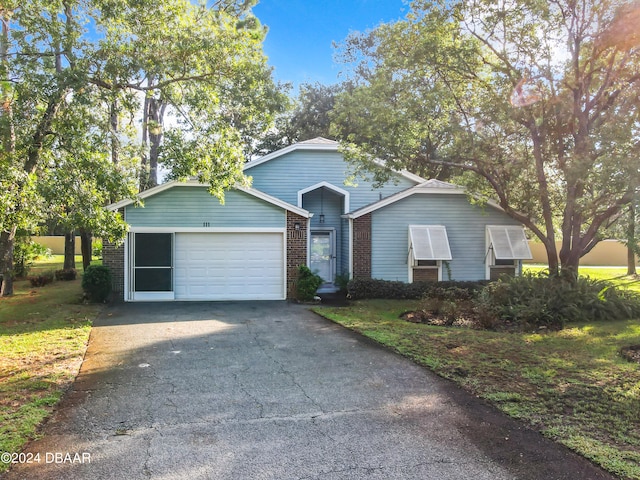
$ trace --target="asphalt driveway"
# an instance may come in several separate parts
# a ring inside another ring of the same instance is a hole
[[[609,477],[590,463],[521,426],[424,369],[296,305],[283,302],[244,302],[240,303],[169,303],[117,305],[106,310],[94,327],[86,358],[74,387],[44,430],[44,437],[30,445],[26,452],[39,461],[13,467],[7,479],[251,479],[517,479],[596,479]]]

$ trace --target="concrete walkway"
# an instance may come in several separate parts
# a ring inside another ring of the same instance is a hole
[[[45,429],[44,438],[31,444],[26,452],[40,455],[38,462],[17,466],[5,477],[9,479],[287,479],[471,479],[475,480],[528,479],[611,479],[590,463],[517,424],[422,368],[298,306],[282,302],[245,302],[241,303],[182,303],[128,304],[108,308],[94,326],[86,359],[74,387]]]

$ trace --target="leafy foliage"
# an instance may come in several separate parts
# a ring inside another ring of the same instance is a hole
[[[312,84],[302,83],[297,98],[286,107],[283,112],[276,116],[274,127],[264,136],[254,150],[255,154],[264,155],[301,141],[307,140],[318,137],[333,138],[330,128],[330,113],[333,109],[337,95],[345,88],[340,84],[327,86],[318,83]]]
[[[551,273],[558,274],[560,266],[576,276],[579,259],[599,241],[598,233],[638,192],[640,164],[640,144],[637,140],[640,112],[637,100],[640,89],[640,39],[636,32],[640,6],[621,0],[594,2],[516,0],[512,2],[415,0],[406,19],[363,33],[353,33],[342,45],[340,54],[344,63],[350,65],[351,85],[337,99],[332,119],[336,135],[352,143],[345,149],[356,170],[372,171],[378,181],[388,180],[391,169],[406,169],[432,177],[442,174],[439,168],[462,172],[457,179],[480,199],[496,199],[505,212],[526,226],[545,244]],[[563,238],[560,250],[555,245],[558,230]]]
[[[297,296],[298,300],[305,301],[313,300],[317,290],[322,285],[323,281],[321,277],[313,273],[306,265],[300,265],[298,269]]]
[[[576,283],[557,278],[552,278],[540,273],[535,274],[527,273],[519,277],[502,279],[486,286],[477,297],[476,304],[485,326],[512,324],[524,330],[540,327],[559,329],[569,322],[584,321],[597,321],[627,319],[640,316],[640,296],[635,293],[617,288],[608,281],[591,279],[587,277],[579,277]]]
[[[29,282],[32,287],[43,287],[53,282],[54,280],[54,274],[52,271],[48,271],[32,276],[28,277]]]
[[[108,267],[100,265],[90,265],[85,271],[82,280],[82,287],[86,295],[91,302],[102,303],[107,300],[112,289],[112,278],[110,270]]]
[[[24,277],[28,275],[30,269],[38,258],[46,258],[51,256],[51,250],[46,247],[45,246],[33,241],[29,237],[21,236],[17,240],[14,251],[14,257],[15,261],[14,266],[14,274],[18,277]]]
[[[73,269],[61,269],[55,271],[55,279],[58,281],[72,281],[76,279],[77,277],[77,270]]]
[[[390,281],[375,279],[370,279],[358,278],[351,280],[348,284],[348,294],[350,298],[355,299],[377,298],[392,299],[420,299],[424,297],[437,297],[445,299],[452,296],[455,299],[464,299],[472,295],[489,282],[483,281],[453,281],[431,282],[419,282],[407,283],[396,281]]]

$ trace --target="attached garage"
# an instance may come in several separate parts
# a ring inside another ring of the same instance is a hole
[[[283,300],[287,298],[297,267],[306,257],[306,251],[296,247],[296,255],[292,255],[291,245],[306,241],[306,223],[311,214],[305,210],[251,189],[239,187],[226,193],[224,205],[209,194],[203,184],[173,182],[142,193],[144,207],[125,201],[112,207],[120,207],[130,228],[124,250],[124,301],[213,301],[236,300]]]
[[[175,300],[280,300],[285,298],[285,275],[284,242],[283,233],[176,233],[175,238]]]

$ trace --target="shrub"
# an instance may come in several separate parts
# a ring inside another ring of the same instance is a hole
[[[72,281],[76,279],[77,277],[77,271],[74,269],[61,269],[56,271],[55,272],[55,279],[59,281]]]
[[[38,275],[27,277],[32,287],[42,287],[48,284],[53,282],[54,278],[54,273],[50,271],[42,273]]]
[[[91,265],[85,270],[82,281],[82,287],[86,295],[91,302],[101,303],[106,301],[111,291],[112,285],[112,279],[110,271],[108,267],[100,265]]]
[[[349,273],[345,274],[336,275],[334,282],[337,287],[338,285],[339,291],[345,295],[348,289],[349,277]]]
[[[551,278],[541,274],[527,273],[519,277],[504,278],[485,287],[477,297],[476,307],[483,326],[495,326],[499,324],[512,324],[524,329],[544,327],[555,329],[562,328],[567,322],[608,320],[629,318],[640,315],[640,296],[631,292],[619,290],[610,282],[582,277],[573,282],[558,278]]]
[[[51,250],[46,247],[45,246],[33,241],[28,237],[17,237],[14,249],[14,275],[18,277],[23,277],[27,276],[30,269],[37,258],[47,258],[51,256]]]
[[[102,258],[103,252],[103,243],[101,239],[94,239],[92,245],[92,254],[93,256],[98,258]]]
[[[298,269],[298,273],[297,294],[298,300],[305,301],[309,301],[313,299],[317,290],[323,282],[320,276],[315,274],[306,266],[300,265]]]
[[[455,300],[461,300],[466,299],[458,296],[473,296],[489,282],[485,281],[453,281],[431,282],[421,282],[407,283],[396,281],[388,281],[376,279],[353,279],[348,284],[348,295],[353,299],[379,298],[388,299],[420,299],[434,295],[441,295],[446,290],[455,288],[458,298],[452,298]],[[467,293],[461,293],[462,290]]]

